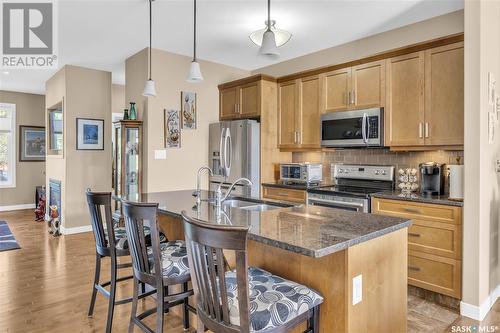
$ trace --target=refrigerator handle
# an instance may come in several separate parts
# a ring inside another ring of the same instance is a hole
[[[226,130],[224,144],[224,164],[227,172],[226,175],[229,176],[230,172],[231,164],[232,146],[232,142],[231,137],[230,128],[227,128]]]
[[[226,176],[226,171],[224,161],[225,160],[223,154],[223,147],[225,130],[224,126],[221,130],[220,134],[219,151],[219,155],[220,169],[223,173],[223,176]]]

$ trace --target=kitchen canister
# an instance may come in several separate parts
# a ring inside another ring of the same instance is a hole
[[[464,165],[448,165],[449,177],[449,199],[456,200],[463,200],[463,183]]]

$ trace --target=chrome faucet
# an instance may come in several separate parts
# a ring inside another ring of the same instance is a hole
[[[216,198],[215,205],[217,207],[221,207],[222,203],[226,200],[236,185],[241,182],[245,182],[252,187],[253,183],[247,178],[239,178],[234,182],[232,183],[224,195],[223,195],[221,187],[223,183],[220,183],[215,193],[215,200]]]
[[[196,190],[192,195],[197,198],[197,203],[199,204],[201,201],[201,191],[200,187],[201,179],[201,172],[204,170],[208,170],[210,175],[213,176],[213,174],[212,169],[207,166],[203,166],[199,168],[197,172],[197,183]]]

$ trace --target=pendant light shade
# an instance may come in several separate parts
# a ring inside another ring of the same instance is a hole
[[[200,65],[197,61],[196,53],[197,49],[196,44],[196,35],[197,13],[197,5],[196,7],[197,2],[198,1],[194,0],[194,13],[193,18],[194,22],[193,31],[193,59],[191,63],[189,71],[186,80],[191,83],[197,83],[203,81],[203,77],[201,71]]]
[[[149,79],[146,81],[144,89],[142,95],[146,97],[154,97],[156,96],[156,92],[155,83],[152,79],[152,51],[153,53],[152,46],[152,1],[154,0],[149,0]]]
[[[263,36],[262,43],[259,53],[262,55],[273,56],[279,56],[280,54],[278,48],[276,44],[275,34],[271,30],[267,30],[264,34]]]
[[[292,34],[288,31],[276,28],[276,21],[272,20],[271,23],[271,31],[274,33],[277,47],[280,47],[286,44],[292,38]],[[249,35],[250,40],[256,45],[260,47],[262,45],[263,35],[267,30],[268,24],[266,20],[264,29],[260,29],[253,32]]]

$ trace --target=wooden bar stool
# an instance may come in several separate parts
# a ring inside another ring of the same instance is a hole
[[[118,270],[132,267],[132,263],[118,263],[118,258],[130,256],[126,240],[126,234],[124,228],[115,228],[112,217],[111,196],[111,192],[92,192],[88,188],[86,194],[91,218],[91,222],[96,244],[96,262],[95,275],[92,288],[92,294],[88,312],[88,317],[93,315],[97,292],[99,292],[108,298],[108,312],[107,317],[106,332],[110,333],[112,329],[114,306],[131,302],[133,297],[119,300],[115,300],[117,283],[133,278],[132,275],[118,277]],[[109,257],[111,261],[111,280],[100,284],[101,260],[106,257]],[[142,285],[142,291],[141,298],[153,293],[154,292],[145,293]],[[149,229],[145,232],[149,235]],[[109,291],[105,288],[109,286]]]
[[[191,280],[185,243],[183,240],[170,241],[166,243],[160,243],[157,219],[157,212],[158,204],[123,202],[123,209],[125,226],[131,254],[134,274],[134,291],[129,329],[129,332],[133,332],[134,325],[139,326],[144,332],[163,332],[163,315],[170,307],[183,304],[183,317],[184,329],[189,329],[189,310],[196,312],[188,303],[188,297],[193,295],[193,290],[188,288],[188,282]],[[138,283],[143,283],[152,287],[156,290],[156,307],[137,315],[138,289]],[[157,313],[156,331],[149,328],[142,320],[153,313]],[[148,224],[151,230],[151,247],[146,247],[144,229]],[[182,285],[182,290],[174,294],[169,294],[169,286]]]
[[[216,333],[258,332],[275,333],[287,332],[307,320],[307,333],[319,333],[319,307],[324,298],[313,290],[303,285],[285,279],[258,268],[247,266],[247,236],[249,227],[210,224],[187,216],[185,212],[182,213],[189,263],[196,300],[198,332],[204,332],[205,327]],[[235,251],[237,269],[227,272],[216,267],[224,267],[224,250]]]

